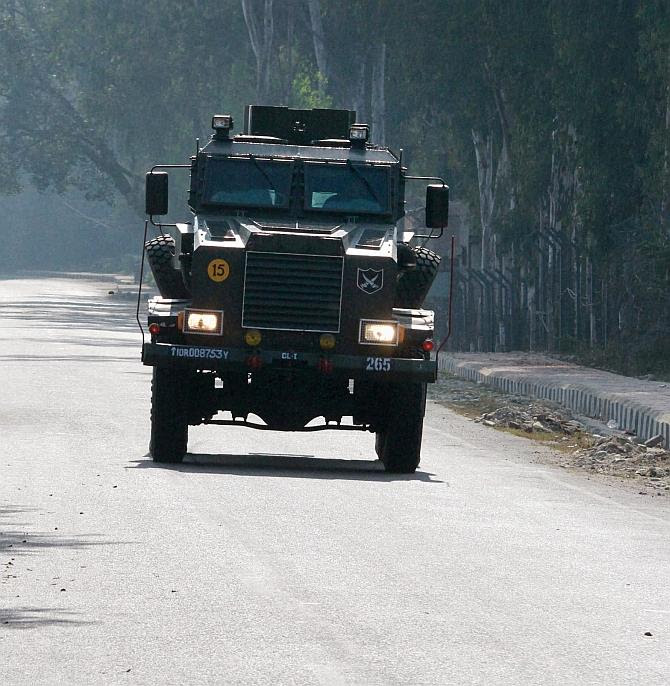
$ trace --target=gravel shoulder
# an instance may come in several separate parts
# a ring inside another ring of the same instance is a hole
[[[573,415],[570,411],[558,405],[518,395],[506,394],[492,388],[457,377],[441,371],[437,382],[429,387],[428,398],[483,426],[539,442],[552,450],[539,452],[541,461],[569,470],[588,474],[628,489],[634,489],[641,495],[656,497],[670,496],[670,454],[658,436],[646,442],[631,434],[593,420]]]

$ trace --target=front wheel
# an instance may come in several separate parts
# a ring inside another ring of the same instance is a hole
[[[386,471],[392,473],[414,473],[419,465],[422,438],[423,420],[425,411],[426,383],[413,383],[404,385],[398,384],[393,386],[389,393],[390,399],[388,410],[383,427],[377,432],[375,446],[377,454],[384,466]]]
[[[151,426],[150,451],[153,461],[161,463],[181,463],[187,450],[188,432],[187,409],[187,390],[185,386],[186,380],[183,375],[170,368],[154,367],[153,371],[152,386]]]

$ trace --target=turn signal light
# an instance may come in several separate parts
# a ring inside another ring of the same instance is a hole
[[[336,343],[336,339],[331,333],[325,333],[320,336],[319,341],[320,347],[324,350],[330,350],[334,348]]]
[[[319,370],[323,373],[328,374],[332,373],[333,369],[333,365],[332,361],[322,357],[319,361],[318,366]]]
[[[252,329],[245,332],[244,337],[245,342],[248,346],[252,347],[256,347],[260,345],[262,338],[261,332],[254,329]]]
[[[424,352],[431,352],[434,348],[434,344],[433,340],[429,339],[427,339],[422,342],[421,347],[422,348]]]
[[[259,369],[262,365],[262,359],[260,355],[252,355],[248,357],[247,356],[246,361],[247,365],[252,369]]]

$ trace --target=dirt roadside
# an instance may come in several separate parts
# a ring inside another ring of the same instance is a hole
[[[670,453],[658,438],[644,442],[633,435],[619,430],[612,422],[607,426],[590,419],[575,416],[561,406],[521,396],[505,394],[490,387],[465,380],[441,371],[437,383],[429,385],[428,398],[482,425],[537,441],[554,449],[549,456],[541,459],[563,468],[586,472],[637,490],[641,495],[670,496]]]

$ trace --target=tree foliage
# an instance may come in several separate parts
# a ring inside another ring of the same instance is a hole
[[[448,178],[454,197],[469,210],[469,240],[461,246],[458,285],[462,319],[458,344],[464,347],[561,349],[618,345],[628,350],[647,337],[670,337],[670,310],[667,293],[670,270],[670,9],[666,0],[542,3],[531,0],[347,0],[120,0],[112,3],[99,0],[6,0],[0,12],[0,135],[2,139],[0,179],[7,193],[26,185],[122,203],[140,212],[142,173],[156,161],[178,162],[191,155],[194,136],[205,136],[213,112],[232,112],[239,121],[244,103],[256,102],[308,107],[350,107],[373,126],[373,137],[405,152],[405,159],[417,173],[438,173]]]

